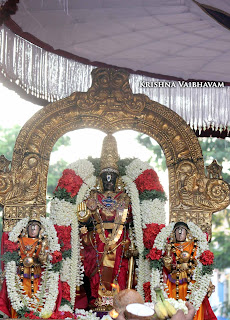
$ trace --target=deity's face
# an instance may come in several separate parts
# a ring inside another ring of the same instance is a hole
[[[38,238],[40,231],[41,228],[39,223],[35,221],[31,223],[30,223],[28,227],[28,237],[31,238]]]
[[[184,242],[186,240],[187,232],[186,228],[182,227],[184,226],[178,226],[180,227],[176,228],[175,233],[175,237],[177,242]]]
[[[118,175],[117,174],[117,173],[110,171],[106,171],[108,172],[104,172],[101,174],[102,184],[103,182],[103,187],[104,191],[115,191],[116,181]]]

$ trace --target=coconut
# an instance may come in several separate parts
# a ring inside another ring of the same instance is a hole
[[[126,306],[126,310],[124,312],[126,319],[131,320],[137,320],[135,319],[144,320],[150,320],[154,319],[154,310],[151,308],[143,304],[137,303],[133,303]]]
[[[126,308],[127,305],[130,304],[135,303],[144,304],[144,301],[141,295],[136,291],[132,289],[126,289],[119,292],[119,293],[114,296],[113,302],[113,306],[115,310],[119,313],[124,312]]]

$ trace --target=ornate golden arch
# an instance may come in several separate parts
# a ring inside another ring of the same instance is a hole
[[[214,164],[213,168],[209,168],[209,178],[205,174],[203,159],[201,149],[195,134],[181,117],[168,108],[156,102],[152,101],[145,95],[132,93],[129,83],[129,74],[123,70],[105,69],[95,69],[92,73],[92,85],[88,92],[77,92],[66,98],[48,105],[34,115],[23,127],[19,134],[15,145],[11,167],[3,155],[0,159],[0,202],[4,207],[4,231],[10,230],[17,220],[32,213],[39,215],[46,215],[46,188],[50,154],[55,143],[63,134],[76,129],[85,128],[97,128],[107,133],[127,129],[132,129],[147,134],[158,142],[164,151],[169,173],[170,220],[184,220],[189,219],[199,224],[202,228],[211,234],[211,223],[212,213],[226,207],[229,203],[229,185],[221,179],[220,174],[214,175],[215,170],[218,170],[218,165]]]

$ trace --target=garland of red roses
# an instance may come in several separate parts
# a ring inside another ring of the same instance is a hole
[[[58,239],[61,249],[62,256],[64,259],[68,257],[71,257],[71,226],[61,226],[55,225],[55,228],[57,232]],[[70,287],[68,283],[64,281],[61,281],[62,295],[61,306],[66,305],[70,305],[68,306],[72,307],[71,303],[70,292]]]
[[[207,250],[203,252],[199,258],[199,259],[202,264],[202,274],[211,273],[213,273],[212,272],[214,268],[214,253],[209,250]]]
[[[155,170],[151,169],[147,169],[135,179],[135,183],[138,190],[139,194],[140,201],[145,200],[155,199],[158,198],[164,201],[166,200],[166,198],[165,193],[161,184],[159,180],[159,178]]]
[[[54,192],[54,196],[61,200],[63,199],[71,203],[76,203],[76,198],[81,186],[82,186],[83,182],[82,178],[78,175],[77,175],[73,169],[65,169],[62,174],[62,176],[59,180]]]

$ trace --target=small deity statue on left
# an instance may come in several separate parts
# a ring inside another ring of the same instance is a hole
[[[3,239],[3,244],[4,250],[3,259],[6,264],[5,267],[6,278],[3,282],[2,289],[0,293],[0,317],[7,318],[19,318],[29,316],[32,311],[34,315],[43,317],[44,315],[45,308],[44,302],[40,303],[45,297],[41,296],[41,293],[35,294],[41,290],[40,285],[49,291],[49,288],[46,288],[44,283],[41,283],[42,273],[48,275],[47,266],[49,263],[49,254],[50,254],[48,238],[44,231],[45,231],[41,221],[37,219],[32,219],[28,221],[28,217],[20,220],[9,234],[9,239]],[[59,278],[57,278],[57,289]]]

